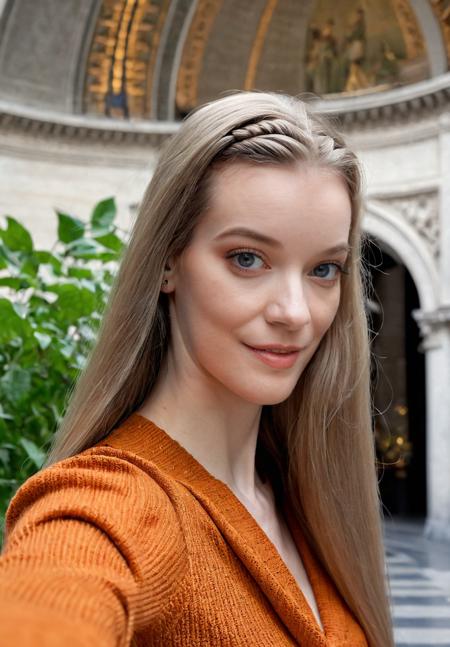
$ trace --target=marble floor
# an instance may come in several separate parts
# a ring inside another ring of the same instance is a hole
[[[450,544],[429,540],[423,537],[423,524],[417,521],[409,520],[392,519],[385,521],[385,543],[389,576],[396,647],[450,647]]]

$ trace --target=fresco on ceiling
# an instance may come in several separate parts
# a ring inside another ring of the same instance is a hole
[[[305,89],[317,95],[382,90],[395,85],[420,81],[430,76],[422,32],[407,0],[348,0],[338,3],[333,0],[317,0],[309,23],[305,62]]]

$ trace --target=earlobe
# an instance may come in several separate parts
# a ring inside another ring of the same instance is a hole
[[[161,287],[161,291],[167,293],[173,291],[173,283],[174,265],[173,261],[170,257],[165,263],[164,272],[164,277],[162,281]]]

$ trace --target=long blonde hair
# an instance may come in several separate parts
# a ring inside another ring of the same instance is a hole
[[[371,647],[390,647],[393,643],[389,606],[386,593],[384,563],[369,392],[369,349],[360,262],[361,176],[358,161],[332,126],[297,98],[266,92],[237,92],[205,105],[192,112],[164,148],[143,200],[104,315],[97,342],[76,385],[51,450],[46,465],[81,452],[102,439],[140,406],[155,384],[170,339],[166,295],[159,294],[167,257],[179,255],[188,243],[199,217],[207,206],[209,178],[220,166],[238,160],[256,164],[285,164],[300,160],[333,169],[345,180],[352,206],[349,266],[350,274],[343,278],[340,304],[334,321],[289,398],[281,404],[263,407],[257,453],[262,464],[278,466],[296,515],[308,539],[365,632]]]

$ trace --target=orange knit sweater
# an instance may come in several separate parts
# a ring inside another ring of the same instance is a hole
[[[367,647],[364,634],[306,544],[289,510],[285,510],[287,521],[310,579],[325,631],[320,630],[296,582],[278,552],[252,516],[226,485],[212,476],[186,450],[161,429],[142,416],[135,414],[96,446],[33,475],[17,492],[8,508],[6,543],[0,561],[0,646],[17,647],[147,647],[254,646]]]

